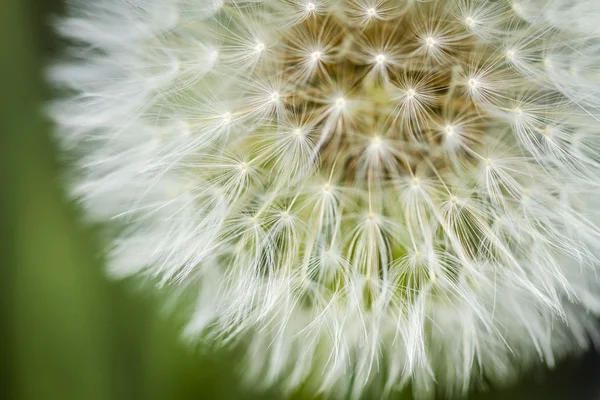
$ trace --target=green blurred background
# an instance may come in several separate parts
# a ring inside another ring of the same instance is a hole
[[[111,282],[103,274],[101,253],[91,228],[80,225],[76,209],[65,201],[58,177],[60,168],[56,150],[49,137],[50,123],[42,117],[41,108],[52,94],[43,86],[42,69],[59,47],[49,25],[50,17],[61,13],[62,0],[0,0],[0,260],[1,264],[0,289],[0,399],[30,400],[211,399],[268,399],[282,397],[272,393],[264,393],[241,387],[233,372],[236,368],[236,356],[231,353],[211,353],[186,348],[178,338],[179,324],[162,312],[158,300],[147,293],[133,290],[129,282]],[[477,395],[476,399],[600,399],[600,358],[591,352],[583,357],[567,361],[550,374],[540,373],[527,377],[518,386],[508,390]]]

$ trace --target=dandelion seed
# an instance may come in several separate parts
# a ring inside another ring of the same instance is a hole
[[[551,367],[564,355],[582,351],[599,338],[600,294],[600,221],[595,217],[600,189],[600,101],[598,20],[600,4],[594,0],[508,2],[471,0],[268,0],[241,2],[204,0],[72,1],[68,16],[57,27],[71,41],[73,59],[52,67],[47,75],[63,90],[50,109],[61,146],[74,158],[72,193],[93,220],[118,226],[107,259],[111,275],[153,280],[161,290],[173,286],[183,309],[192,309],[185,334],[189,340],[238,345],[248,357],[245,378],[291,391],[301,388],[330,397],[360,398],[368,391],[385,398],[409,385],[416,398],[432,398],[439,395],[460,397],[490,382],[507,383],[536,360]]]

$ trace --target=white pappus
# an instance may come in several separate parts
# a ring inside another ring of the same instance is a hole
[[[62,91],[50,108],[62,148],[74,158],[72,192],[93,219],[115,227],[108,258],[110,274],[121,277],[135,275],[175,287],[195,300],[185,334],[188,338],[222,344],[243,342],[249,359],[244,372],[250,380],[292,391],[302,387],[334,397],[357,398],[372,389],[385,396],[411,385],[415,397],[460,396],[486,384],[505,384],[535,363],[555,364],[556,360],[600,343],[600,281],[600,218],[600,3],[594,0],[525,0],[517,2],[476,0],[95,0],[74,0],[57,30],[72,42],[63,59],[49,70],[50,78]]]

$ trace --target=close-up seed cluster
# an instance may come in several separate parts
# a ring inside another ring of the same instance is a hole
[[[190,309],[186,337],[221,344],[240,344],[248,354],[247,378],[292,391],[302,387],[334,397],[359,397],[371,389],[384,396],[410,386],[415,397],[461,396],[476,388],[504,384],[539,362],[551,367],[566,354],[577,353],[600,340],[596,316],[600,314],[598,198],[600,179],[600,39],[592,17],[600,15],[600,5],[587,1],[397,0],[267,0],[214,2],[210,0],[106,0],[84,5],[77,1],[58,28],[73,44],[65,59],[50,70],[50,78],[66,92],[49,111],[58,124],[58,140],[73,159],[72,192],[94,221],[110,221],[109,271],[116,276],[147,276],[161,287],[174,286],[182,309]],[[597,12],[582,15],[584,5]]]

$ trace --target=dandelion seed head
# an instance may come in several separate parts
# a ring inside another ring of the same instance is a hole
[[[189,340],[241,346],[248,359],[245,378],[291,391],[301,387],[312,392],[358,398],[371,389],[384,397],[409,385],[416,397],[461,396],[489,382],[510,383],[515,373],[537,362],[552,366],[563,355],[583,351],[600,332],[596,319],[600,314],[600,221],[596,216],[600,186],[600,80],[600,41],[596,32],[600,6],[595,0],[549,1],[541,8],[537,0],[503,1],[457,0],[271,0],[249,1],[179,0],[73,1],[57,30],[72,41],[71,60],[52,67],[47,75],[63,90],[49,110],[57,125],[57,139],[73,160],[71,191],[92,220],[121,228],[109,230],[108,272],[117,277],[135,276],[154,280],[160,290],[174,289],[184,309],[192,308],[184,334]]]

